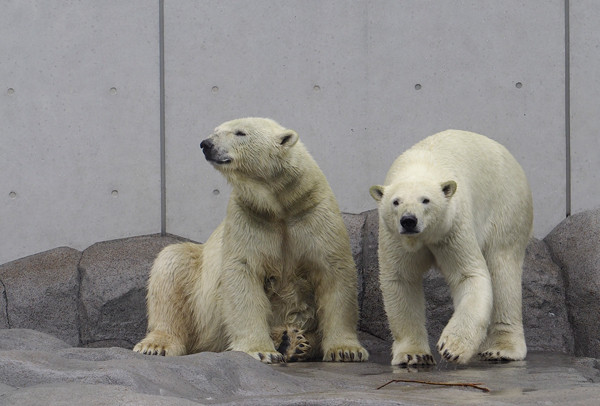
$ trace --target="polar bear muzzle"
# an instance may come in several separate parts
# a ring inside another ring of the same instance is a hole
[[[200,145],[202,149],[206,159],[208,161],[215,164],[228,164],[232,162],[231,158],[228,154],[218,150],[215,146],[214,142],[210,138],[202,141]]]

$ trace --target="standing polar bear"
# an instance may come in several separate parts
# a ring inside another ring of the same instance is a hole
[[[206,159],[225,176],[233,188],[224,220],[203,245],[185,243],[168,246],[158,256],[152,268],[148,284],[148,335],[134,347],[134,351],[156,355],[180,355],[204,351],[243,351],[265,363],[305,360],[321,356],[325,361],[366,361],[369,353],[358,342],[356,330],[358,315],[356,270],[350,249],[349,238],[334,196],[323,174],[294,131],[284,128],[271,119],[245,118],[222,123],[201,145]]]
[[[425,322],[425,311],[422,276],[432,266],[438,266],[449,285],[455,310],[436,346],[443,359],[466,364],[476,352],[488,360],[522,360],[527,353],[522,323],[521,275],[526,246],[532,232],[533,213],[531,192],[523,170],[510,153],[500,144],[481,135],[464,131],[448,130],[424,139],[398,157],[389,170],[384,186],[373,186],[369,191],[379,206],[379,248],[380,282],[389,323],[394,339],[392,350],[392,365],[435,364],[429,345]]]

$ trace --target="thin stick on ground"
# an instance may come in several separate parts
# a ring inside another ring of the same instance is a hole
[[[417,383],[430,385],[447,386],[469,387],[473,388],[478,389],[484,392],[488,392],[491,390],[488,388],[480,385],[484,383],[461,383],[439,382],[435,382],[418,380],[396,379],[388,382],[376,388],[378,390],[392,383]]]

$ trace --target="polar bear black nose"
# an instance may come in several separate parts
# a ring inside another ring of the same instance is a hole
[[[418,221],[418,220],[414,215],[410,214],[409,215],[405,215],[400,219],[400,223],[403,228],[408,232],[414,232],[416,228]]]
[[[201,142],[200,146],[203,150],[210,151],[213,147],[214,146],[213,142],[209,139],[206,139]]]

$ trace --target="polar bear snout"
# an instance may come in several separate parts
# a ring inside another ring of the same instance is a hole
[[[402,216],[400,220],[400,224],[402,228],[401,234],[414,234],[419,233],[418,224],[418,218],[413,214],[409,213]]]
[[[206,160],[212,163],[221,164],[226,164],[231,163],[232,159],[229,155],[218,150],[215,145],[213,141],[209,138],[202,141],[200,145],[203,151]]]

